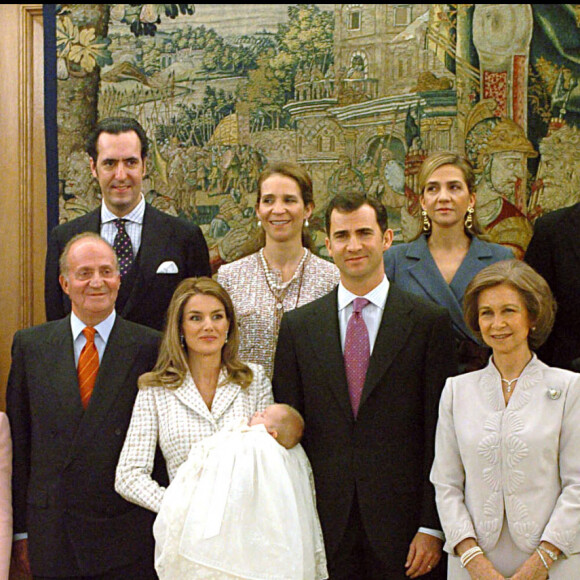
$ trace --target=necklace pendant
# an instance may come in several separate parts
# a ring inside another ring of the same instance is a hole
[[[276,308],[279,310],[283,308],[283,304],[279,302],[276,304]]]
[[[520,378],[519,376],[511,380],[509,380],[502,378],[501,379],[502,382],[506,383],[506,391],[509,395],[511,393],[512,387],[512,385]]]

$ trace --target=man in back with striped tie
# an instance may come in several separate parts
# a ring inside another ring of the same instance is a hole
[[[96,233],[87,232],[70,239],[60,258],[60,283],[72,306],[71,314],[62,319],[17,332],[13,341],[11,370],[7,390],[7,410],[12,428],[14,453],[13,466],[13,493],[14,527],[13,564],[22,571],[31,572],[35,579],[61,578],[106,579],[154,579],[152,524],[155,515],[124,500],[114,492],[115,469],[131,416],[139,376],[154,367],[160,337],[157,331],[122,319],[114,310],[120,283],[120,274],[116,255],[112,247]]]

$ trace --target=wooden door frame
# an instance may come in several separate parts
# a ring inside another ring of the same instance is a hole
[[[18,330],[44,321],[44,261],[46,249],[46,178],[44,124],[44,107],[43,4],[27,4],[7,5],[0,5],[0,15],[4,25],[0,43],[0,131],[3,143],[0,159],[0,236],[3,248],[0,254],[0,270],[2,274],[0,293],[3,320],[0,326],[0,408],[4,408],[4,396],[10,361],[10,348],[13,334]]]

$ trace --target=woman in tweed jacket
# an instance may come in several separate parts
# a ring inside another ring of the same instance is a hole
[[[308,229],[308,221],[314,209],[313,185],[308,173],[301,165],[285,162],[268,165],[259,177],[256,213],[264,233],[264,245],[260,251],[220,267],[216,278],[229,293],[235,306],[240,328],[240,357],[245,361],[263,365],[268,377],[272,378],[274,358],[280,324],[284,312],[300,307],[328,293],[338,284],[340,277],[338,269],[335,265],[317,256],[310,251],[311,241]]]
[[[193,444],[266,408],[273,400],[270,382],[260,365],[242,363],[237,356],[239,338],[233,305],[227,292],[211,278],[191,278],[183,281],[177,288],[168,309],[167,325],[162,341],[157,363],[153,371],[142,376],[139,382],[140,389],[136,400],[130,425],[117,469],[115,486],[118,493],[128,500],[155,512],[159,511],[165,489],[151,478],[156,448],[159,444],[166,461],[170,482],[174,477],[178,468],[187,458]]]

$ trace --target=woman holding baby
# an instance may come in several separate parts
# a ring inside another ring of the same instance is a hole
[[[227,292],[211,278],[191,278],[183,281],[176,290],[168,309],[166,326],[157,362],[153,371],[140,377],[138,394],[124,446],[120,456],[116,478],[116,490],[126,499],[155,512],[160,512],[166,490],[151,478],[156,450],[158,444],[166,461],[170,482],[175,479],[179,468],[185,463],[193,449],[199,450],[199,444],[222,431],[227,431],[249,422],[255,414],[257,418],[274,402],[270,382],[260,365],[241,362],[238,357],[239,334],[232,302]],[[207,569],[196,571],[194,566],[189,566],[187,578],[244,578],[218,569],[212,570],[210,577]],[[268,431],[263,429],[268,441],[274,441]]]

